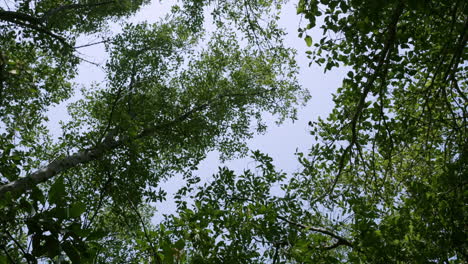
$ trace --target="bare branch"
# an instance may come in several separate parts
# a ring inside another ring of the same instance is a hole
[[[78,46],[75,46],[74,49],[78,49],[92,46],[102,44],[109,42],[109,40],[101,40],[103,41],[99,41],[86,44]]]

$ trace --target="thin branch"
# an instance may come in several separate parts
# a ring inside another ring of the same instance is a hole
[[[161,263],[161,260],[158,254],[157,253],[152,241],[149,236],[146,226],[146,225],[141,215],[138,210],[133,203],[130,198],[130,197],[126,196],[128,197],[128,200],[133,210],[136,214],[142,226],[144,233],[146,239],[150,245],[151,250],[155,259],[156,259],[158,263]]]
[[[453,87],[455,88],[458,93],[458,94],[462,99],[463,97],[464,102],[467,103],[468,103],[468,98],[466,94],[461,90],[458,84],[458,82],[455,75],[453,73],[451,78]]]
[[[1,51],[0,52],[0,106],[4,105],[3,104],[3,92],[5,88],[6,67],[7,58],[5,54]]]
[[[75,46],[74,49],[78,49],[92,46],[106,43],[110,41],[111,40],[101,40],[103,41],[99,41],[95,42],[82,45],[78,46]]]
[[[395,41],[397,29],[397,24],[402,13],[404,9],[404,5],[403,1],[400,1],[393,14],[389,27],[389,31],[387,39],[382,50],[377,57],[378,59],[378,63],[373,73],[367,81],[365,85],[359,101],[354,115],[351,122],[352,137],[350,143],[346,148],[340,158],[338,166],[338,170],[337,174],[334,179],[332,185],[327,192],[315,200],[316,201],[320,200],[324,198],[334,190],[343,171],[347,157],[351,154],[351,151],[355,144],[357,143],[358,123],[365,105],[365,101],[378,76],[381,74],[381,70],[390,53],[392,47]]]
[[[108,120],[107,124],[100,137],[99,138],[98,142],[101,143],[104,138],[105,140],[105,136],[109,134],[110,127],[111,127],[113,115],[118,101],[121,97],[121,93],[123,89],[123,87],[120,87],[117,92],[116,97],[113,103],[112,104],[111,109]]]
[[[460,63],[460,59],[462,58],[463,53],[465,50],[468,39],[468,33],[467,35],[468,29],[468,18],[467,18],[464,23],[463,30],[459,37],[458,42],[458,44],[454,54],[449,64],[449,68],[445,74],[444,79],[441,81],[445,82],[449,76],[450,72],[454,73],[458,67]]]
[[[100,193],[99,197],[99,201],[95,211],[91,218],[85,226],[88,228],[91,226],[95,218],[98,214],[98,212],[102,206],[102,204],[104,200],[105,194],[107,190],[109,184],[112,182],[113,178],[113,177],[109,175],[109,177],[102,187]]]
[[[326,235],[327,235],[337,240],[339,245],[335,247],[342,245],[347,246],[352,248],[354,247],[352,243],[353,242],[351,242],[345,238],[334,233],[326,229],[317,227],[308,226],[301,223],[298,223],[281,216],[277,216],[279,219],[284,221],[291,225],[298,227],[302,229],[308,230],[320,233]]]
[[[336,248],[342,245],[346,245],[340,240],[337,241],[337,242],[329,246],[326,246],[322,247],[322,249],[327,250],[331,250]]]
[[[15,262],[13,258],[12,258],[8,252],[8,251],[5,246],[1,246],[1,247],[10,261],[12,262],[10,263],[18,263],[16,262]]]
[[[16,24],[24,27],[32,29],[52,37],[53,38],[60,41],[63,44],[70,47],[70,43],[69,45],[64,38],[51,32],[51,31],[45,28],[42,24],[41,20],[37,18],[30,15],[19,12],[0,10],[0,20]]]
[[[17,23],[18,20],[21,21],[30,23],[35,24],[40,24],[41,20],[33,16],[23,13],[19,12],[2,10],[0,8],[0,20],[6,21],[8,22]]]
[[[66,10],[77,9],[89,8],[104,5],[115,3],[115,1],[107,1],[105,2],[96,3],[90,4],[74,4],[64,5],[54,8],[51,9],[44,13],[44,14],[41,18],[42,21],[47,21],[50,17],[55,15],[58,13]]]
[[[99,159],[107,153],[133,141],[148,137],[154,136],[160,131],[171,127],[188,119],[196,113],[204,110],[210,106],[213,106],[223,98],[228,96],[223,94],[217,96],[209,102],[199,105],[186,112],[178,117],[164,123],[144,128],[138,135],[132,137],[127,135],[116,139],[114,133],[110,132],[101,143],[98,144],[91,148],[80,151],[74,154],[57,159],[53,161],[44,167],[26,176],[6,184],[0,186],[0,199],[5,199],[8,192],[14,197],[32,189],[34,186],[47,181],[59,174],[69,170],[70,169]]]
[[[82,57],[75,55],[71,55],[73,56],[77,58],[77,59],[90,64],[94,66],[98,67],[102,66],[100,64],[86,59]]]
[[[14,243],[15,243],[22,253],[24,257],[27,261],[27,263],[30,263],[30,261],[27,257],[28,255],[21,244],[11,235],[9,231],[5,231],[6,233]]]
[[[73,48],[66,40],[66,39],[52,32],[41,25],[42,24],[36,23],[26,23],[23,21],[13,19],[13,20],[7,22],[9,22],[22,26],[26,28],[32,29],[38,32],[49,36],[56,40],[57,40],[65,46],[69,48]]]
[[[275,247],[275,251],[272,264],[277,264],[277,262],[279,258],[279,245],[276,245]]]

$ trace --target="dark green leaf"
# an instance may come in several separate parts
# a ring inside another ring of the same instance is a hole
[[[73,244],[68,241],[62,243],[62,247],[65,252],[72,262],[73,263],[81,263],[81,258],[79,253],[73,245]]]
[[[72,204],[69,210],[69,217],[74,218],[80,217],[86,210],[86,205],[82,202],[77,202],[73,204]]]
[[[58,205],[62,204],[64,199],[65,193],[65,188],[64,181],[63,177],[58,177],[54,183],[52,185],[49,192],[49,196],[48,199],[49,203]]]

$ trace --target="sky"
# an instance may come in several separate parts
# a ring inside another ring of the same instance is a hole
[[[313,142],[309,132],[308,122],[316,120],[320,116],[325,118],[333,107],[332,94],[340,85],[345,73],[345,69],[332,70],[324,74],[323,69],[317,65],[310,65],[305,53],[309,48],[303,39],[299,39],[297,30],[300,24],[300,18],[296,13],[295,1],[291,1],[283,8],[279,25],[286,30],[285,45],[294,48],[298,51],[296,59],[300,69],[298,78],[299,84],[308,89],[312,97],[306,106],[298,109],[298,119],[293,122],[289,120],[279,126],[275,125],[273,119],[267,119],[269,127],[265,134],[255,136],[247,142],[250,150],[258,150],[272,157],[276,167],[288,173],[292,173],[299,170],[300,166],[294,154],[298,151],[305,152],[309,149]],[[217,172],[219,166],[226,166],[238,172],[256,165],[248,158],[227,161],[224,165],[220,163],[217,153],[211,152],[199,166],[197,173],[204,181],[208,181],[213,174]],[[150,4],[145,6],[134,16],[130,19],[133,23],[142,21],[153,22],[169,11],[169,5],[154,1]],[[75,81],[80,85],[85,87],[94,82],[100,82],[105,78],[102,68],[83,61],[79,67],[79,74]],[[61,135],[59,120],[67,121],[69,117],[66,110],[67,103],[80,99],[79,92],[74,97],[52,109],[49,113],[49,126],[53,134],[57,136]],[[80,57],[103,66],[106,58],[103,44],[79,49]],[[183,184],[180,177],[174,177],[162,186],[169,194],[173,193]],[[158,205],[158,212],[153,221],[161,220],[161,214],[170,213],[175,209],[174,205],[169,198],[168,203]],[[321,30],[317,29],[307,33],[315,40],[320,39]],[[99,39],[87,38],[78,41],[78,45],[98,41]],[[112,31],[118,31],[118,27],[113,26]]]

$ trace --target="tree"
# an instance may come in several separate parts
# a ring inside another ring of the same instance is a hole
[[[155,24],[129,24],[124,21],[147,1],[101,1],[91,2],[42,0],[34,2],[20,1],[10,8],[7,2],[0,10],[0,40],[2,47],[0,54],[0,150],[0,263],[34,263],[46,261],[81,263],[93,262],[136,263],[162,263],[169,250],[180,245],[154,244],[155,232],[149,223],[152,211],[148,203],[165,200],[165,192],[159,186],[162,181],[176,174],[180,174],[192,181],[191,173],[210,150],[218,150],[227,157],[246,154],[245,141],[255,133],[265,131],[260,113],[268,112],[277,116],[280,121],[295,116],[295,107],[307,99],[309,94],[297,84],[294,52],[282,44],[282,32],[275,23],[280,2],[226,1],[183,1],[172,9],[171,14]],[[103,39],[109,58],[105,65],[106,81],[84,88],[82,98],[69,106],[71,121],[62,125],[63,134],[54,141],[46,128],[47,110],[70,97],[77,88],[72,82],[78,64],[83,61],[78,52],[77,39],[93,34],[109,36]],[[203,26],[206,6],[213,9],[214,33],[204,32]],[[112,21],[122,24],[122,33],[112,35],[108,25]]]
[[[224,153],[246,153],[241,140],[252,135],[247,125],[264,110],[286,117],[294,114],[292,107],[304,95],[294,80],[295,68],[291,51],[283,47],[276,24],[275,1],[218,1],[213,9],[214,23],[218,28],[208,45],[199,53],[204,9],[211,1],[185,1],[168,20],[156,25],[127,25],[122,33],[109,40],[106,48],[110,54],[105,85],[87,89],[85,98],[71,107],[72,121],[66,125],[60,142],[52,142],[45,135],[43,112],[24,123],[19,118],[69,96],[63,90],[80,58],[57,37],[68,32],[68,44],[73,34],[94,32],[112,14],[98,15],[91,29],[74,31],[74,22],[63,23],[71,28],[33,28],[18,17],[13,22],[2,12],[2,21],[27,29],[23,41],[10,33],[4,37],[12,47],[7,55],[20,54],[27,57],[42,46],[30,42],[36,34],[58,46],[56,50],[36,52],[43,59],[31,58],[26,65],[38,76],[31,79],[18,74],[21,63],[2,64],[2,91],[8,91],[9,105],[2,105],[6,134],[2,142],[2,176],[10,182],[0,187],[2,200],[3,259],[34,262],[36,258],[83,262],[220,263],[362,263],[426,262],[461,263],[468,261],[466,224],[468,144],[467,139],[467,56],[468,4],[463,1],[377,1],[299,0],[296,11],[307,20],[298,33],[312,49],[308,52],[312,63],[324,65],[325,71],[346,65],[350,70],[334,98],[336,106],[327,119],[310,123],[313,142],[309,152],[296,154],[303,170],[289,176],[274,167],[271,157],[256,151],[251,154],[258,167],[238,175],[228,168],[221,168],[210,183],[197,187],[198,178],[190,173],[208,150],[219,149]],[[183,172],[188,183],[176,194],[177,214],[169,216],[157,226],[149,223],[153,209],[147,203],[164,200],[164,190],[157,189],[162,179]],[[323,38],[314,42],[307,32],[315,27],[317,19],[323,19]],[[42,86],[40,95],[31,99],[25,89],[29,83]],[[47,159],[54,174],[31,174]],[[35,177],[45,182],[33,185],[27,180]],[[238,33],[247,41],[238,42]],[[30,11],[29,16],[42,13]]]
[[[299,34],[312,49],[308,53],[312,63],[324,65],[325,71],[346,65],[350,70],[334,97],[335,107],[327,119],[310,123],[313,142],[309,153],[297,153],[303,171],[288,176],[274,167],[270,157],[255,151],[252,156],[257,163],[257,168],[238,175],[227,168],[221,168],[211,183],[197,187],[190,185],[181,190],[177,215],[167,217],[165,227],[172,227],[159,241],[185,241],[184,248],[192,263],[393,263],[465,263],[468,259],[467,231],[468,214],[466,210],[468,174],[467,76],[468,4],[464,1],[345,1],[325,0],[317,1],[299,0],[296,11],[305,17],[307,24],[299,29]],[[307,31],[315,27],[317,18],[323,19],[323,38],[314,42]],[[192,204],[182,197],[191,192]]]

